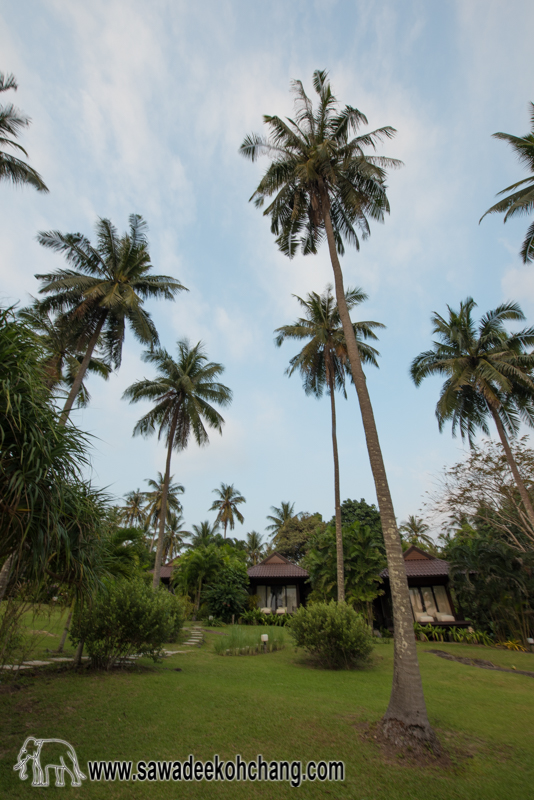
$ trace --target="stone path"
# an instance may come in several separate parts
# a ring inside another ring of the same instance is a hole
[[[204,634],[201,626],[197,625],[192,627],[189,637],[188,641],[184,642],[184,646],[201,646],[204,641]]]

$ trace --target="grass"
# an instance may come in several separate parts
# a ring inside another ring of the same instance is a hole
[[[354,800],[523,800],[531,795],[534,778],[534,678],[511,673],[495,672],[438,658],[427,651],[435,648],[470,658],[481,658],[506,667],[534,672],[534,655],[458,644],[419,643],[418,651],[429,715],[442,741],[456,754],[453,767],[417,766],[402,759],[384,759],[375,742],[361,739],[362,726],[379,720],[387,706],[391,686],[393,647],[376,647],[373,665],[366,670],[330,672],[311,668],[291,644],[265,658],[219,658],[213,645],[229,628],[206,634],[206,644],[156,665],[145,659],[134,668],[107,673],[79,672],[52,667],[17,677],[17,690],[0,693],[0,797],[18,800],[34,796],[29,781],[22,782],[12,768],[26,736],[65,739],[75,747],[83,770],[88,760],[184,760],[192,753],[197,760],[219,757],[253,759],[260,753],[265,759],[344,760],[347,774],[344,783],[305,783],[297,791],[285,783],[183,783],[178,786],[161,783],[84,782],[81,788],[48,788],[46,797],[124,800],[149,800],[162,798],[290,798],[336,798]],[[48,624],[44,617],[28,628],[59,633],[63,624],[53,615]]]
[[[274,652],[284,648],[286,641],[286,634],[283,628],[277,628],[273,626],[266,630],[264,626],[255,626],[233,625],[225,629],[226,637],[216,637],[214,644],[214,651],[219,655],[253,655]],[[265,646],[260,637],[265,634],[269,637]]]

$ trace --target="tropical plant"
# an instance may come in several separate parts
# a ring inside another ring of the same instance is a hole
[[[257,531],[252,531],[246,534],[246,550],[249,566],[255,566],[259,560],[263,557],[265,549],[265,545],[263,542],[263,537]]]
[[[165,477],[161,472],[157,472],[157,480],[149,479],[145,479],[149,487],[149,491],[145,493],[147,522],[154,527],[154,534],[152,539],[151,548],[152,550],[158,534],[158,528],[161,516],[163,497],[165,486]],[[178,496],[183,494],[185,491],[184,485],[178,483],[174,484],[173,481],[174,476],[169,476],[167,491],[166,512],[166,523],[169,520],[172,513],[182,514],[182,506]]]
[[[125,504],[120,510],[120,519],[129,526],[135,525],[144,526],[147,516],[147,511],[145,507],[146,501],[146,494],[139,489],[130,492],[125,495]]]
[[[205,583],[212,580],[223,567],[223,551],[214,544],[210,544],[190,551],[182,556],[173,574],[172,581],[173,585],[182,589],[184,593],[190,593],[194,595],[195,609],[198,613],[200,606],[202,588]]]
[[[380,573],[387,564],[375,531],[370,527],[355,521],[350,525],[343,526],[343,558],[345,566],[344,579],[344,593],[347,602],[355,607],[360,612],[365,614],[369,625],[373,623],[372,603],[375,598],[382,594]],[[309,571],[309,580],[312,586],[311,600],[329,601],[337,596],[337,537],[335,529],[332,525],[311,537],[306,554],[302,561],[302,566]]]
[[[224,528],[224,539],[226,539],[227,527],[229,524],[231,530],[234,530],[236,518],[242,525],[244,521],[244,517],[237,507],[238,505],[246,502],[245,498],[235,489],[233,485],[227,485],[222,482],[220,488],[212,490],[218,495],[218,499],[214,501],[209,510],[218,512],[216,520],[218,524],[222,524]]]
[[[301,606],[292,616],[290,630],[297,647],[302,647],[321,667],[329,669],[347,669],[363,666],[369,662],[372,650],[372,631],[361,616],[348,603],[331,601],[330,603],[316,602],[307,607]]]
[[[492,416],[529,520],[534,530],[534,508],[513,457],[508,438],[517,434],[520,420],[534,426],[534,383],[530,374],[534,368],[534,354],[527,353],[525,348],[534,346],[534,328],[527,328],[513,334],[506,333],[504,323],[509,320],[525,320],[518,303],[505,303],[483,315],[477,328],[472,317],[472,311],[476,304],[472,298],[467,298],[456,312],[448,306],[448,320],[435,312],[432,316],[433,332],[438,338],[431,349],[421,353],[413,360],[410,371],[416,387],[428,376],[437,374],[447,376],[435,409],[440,432],[446,421],[451,421],[453,436],[459,428],[462,438],[467,438],[472,447],[474,434],[477,429],[489,436],[487,418]]]
[[[414,545],[425,549],[433,554],[437,554],[435,542],[427,533],[430,529],[429,525],[421,518],[414,515],[409,515],[407,519],[399,526],[399,532],[403,541],[410,545]]]
[[[305,300],[295,295],[305,314],[294,323],[276,329],[275,344],[280,347],[286,339],[306,340],[303,349],[291,359],[286,373],[290,376],[296,371],[300,372],[306,394],[312,394],[318,398],[322,397],[325,387],[330,397],[334,470],[335,519],[337,549],[337,600],[344,601],[343,551],[338,449],[336,425],[335,390],[340,390],[346,399],[345,381],[346,373],[350,374],[347,347],[338,309],[332,294],[332,288],[329,284],[321,296],[311,291]],[[378,366],[376,358],[378,352],[363,340],[376,338],[373,328],[385,326],[375,322],[357,322],[352,324],[362,362]],[[368,298],[361,289],[348,289],[345,293],[345,302],[349,311]]]
[[[164,562],[177,556],[184,545],[184,539],[191,534],[184,527],[185,523],[182,514],[172,512],[168,514],[165,527],[162,560]]]
[[[517,216],[531,213],[534,207],[534,103],[530,102],[530,113],[531,129],[529,133],[522,137],[518,137],[513,135],[500,132],[493,134],[494,138],[507,142],[512,148],[520,163],[532,172],[530,176],[511,185],[499,192],[497,196],[512,192],[486,211],[480,221],[488,214],[495,213],[505,213],[504,222],[513,216]],[[526,236],[523,242],[520,254],[524,263],[534,261],[534,221],[527,230]]]
[[[2,149],[0,153],[0,179],[8,180],[15,184],[27,184],[42,192],[49,191],[40,175],[31,167],[19,158],[6,152]],[[10,104],[5,106],[0,106],[0,147],[12,148],[28,157],[28,153],[16,140],[23,129],[28,127],[31,120],[23,115],[14,105]],[[0,72],[0,94],[11,89],[16,91],[18,87],[15,77],[11,74],[5,75]]]
[[[140,215],[132,214],[129,218],[129,232],[119,237],[117,230],[108,219],[99,219],[96,226],[97,246],[93,247],[88,239],[80,233],[63,234],[58,231],[40,232],[37,239],[42,246],[64,255],[70,268],[35,276],[43,282],[40,293],[48,296],[40,302],[44,311],[54,310],[83,329],[77,345],[85,354],[77,372],[63,410],[62,419],[65,423],[81,385],[95,348],[101,341],[106,362],[118,368],[121,362],[124,337],[127,322],[139,341],[152,347],[158,344],[158,335],[152,319],[143,306],[144,300],[154,298],[174,299],[177,293],[186,288],[173,277],[153,275],[148,249],[147,226]]]
[[[201,599],[206,603],[209,613],[227,622],[240,616],[246,606],[248,595],[248,588],[249,581],[245,565],[235,560],[233,560],[223,566],[209,585],[204,588]]]
[[[315,111],[299,80],[293,84],[296,95],[296,119],[285,121],[276,116],[263,116],[272,134],[267,138],[254,134],[247,136],[241,146],[241,153],[253,161],[262,155],[271,156],[271,163],[251,198],[261,208],[268,198],[274,198],[263,212],[271,218],[271,228],[281,251],[290,257],[295,255],[300,245],[303,255],[316,253],[319,244],[326,239],[334,275],[335,294],[346,342],[351,372],[357,392],[382,522],[394,611],[395,643],[394,674],[390,702],[382,723],[385,735],[397,740],[401,729],[406,737],[424,738],[431,747],[440,747],[428,720],[413,634],[411,610],[403,555],[372,407],[358,347],[346,301],[339,255],[344,254],[344,240],[359,249],[358,229],[363,239],[370,235],[369,218],[380,222],[389,211],[385,185],[386,175],[385,168],[399,166],[400,162],[380,156],[366,154],[364,150],[392,137],[394,128],[386,127],[351,138],[367,120],[360,111],[350,106],[340,110],[325,71],[316,71],[312,79],[319,103]]]
[[[84,354],[80,347],[83,330],[83,323],[59,317],[55,317],[36,301],[33,305],[20,311],[18,317],[39,336],[39,342],[43,349],[43,362],[46,384],[54,394],[64,393],[65,389],[70,390],[78,373]],[[87,372],[95,374],[107,380],[112,368],[104,361],[94,355],[87,364]],[[90,396],[86,386],[82,381],[76,400],[82,408],[88,404]]]
[[[271,506],[272,514],[267,516],[267,519],[272,522],[265,529],[272,532],[273,541],[283,524],[293,517],[300,517],[299,513],[295,514],[294,509],[295,503],[282,501],[280,507]]]
[[[144,361],[156,366],[159,371],[155,379],[144,379],[133,384],[122,395],[133,403],[148,399],[155,403],[154,408],[140,419],[134,429],[134,435],[150,436],[158,429],[158,438],[166,436],[167,456],[159,522],[159,530],[154,571],[154,588],[159,585],[164,539],[164,527],[166,519],[172,449],[180,451],[186,448],[192,435],[199,446],[207,444],[209,439],[205,424],[221,433],[224,420],[211,403],[226,406],[231,402],[231,390],[215,379],[225,370],[220,363],[210,362],[200,341],[193,347],[184,339],[177,342],[178,356],[176,362],[165,349],[160,348],[144,353]]]
[[[193,525],[190,544],[189,546],[194,549],[202,546],[206,546],[214,542],[218,533],[219,525],[217,521],[213,524],[206,520],[197,525]]]

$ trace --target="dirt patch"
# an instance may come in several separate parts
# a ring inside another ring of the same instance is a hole
[[[444,651],[432,649],[434,650],[426,650],[426,652],[448,660],[485,669],[524,675],[534,677],[534,672],[520,670],[502,667],[494,664],[492,662],[481,659],[474,659],[463,657],[453,655]]]

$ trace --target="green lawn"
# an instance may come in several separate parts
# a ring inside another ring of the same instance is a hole
[[[463,756],[450,768],[416,766],[400,759],[385,760],[374,741],[362,741],[360,733],[364,725],[378,720],[387,706],[392,676],[392,645],[378,645],[372,668],[354,672],[327,672],[308,667],[292,646],[266,655],[234,657],[217,656],[212,648],[218,634],[208,634],[205,646],[155,665],[145,660],[136,668],[108,674],[47,669],[17,679],[19,690],[0,693],[0,797],[15,800],[37,796],[30,779],[22,782],[12,768],[25,737],[62,738],[74,745],[85,773],[87,760],[184,760],[191,752],[196,759],[234,758],[237,753],[249,760],[261,753],[264,759],[343,760],[346,766],[345,783],[305,783],[297,790],[284,783],[158,783],[84,782],[82,787],[48,788],[46,797],[97,798],[242,798],[329,797],[351,800],[504,800],[523,800],[534,795],[534,678],[486,670],[440,659],[426,651],[436,649],[534,672],[534,655],[452,644],[419,644],[419,656],[430,717],[442,740]],[[27,627],[60,632],[62,623],[42,617]],[[58,639],[41,637],[40,655]],[[170,649],[186,649],[172,644]]]

